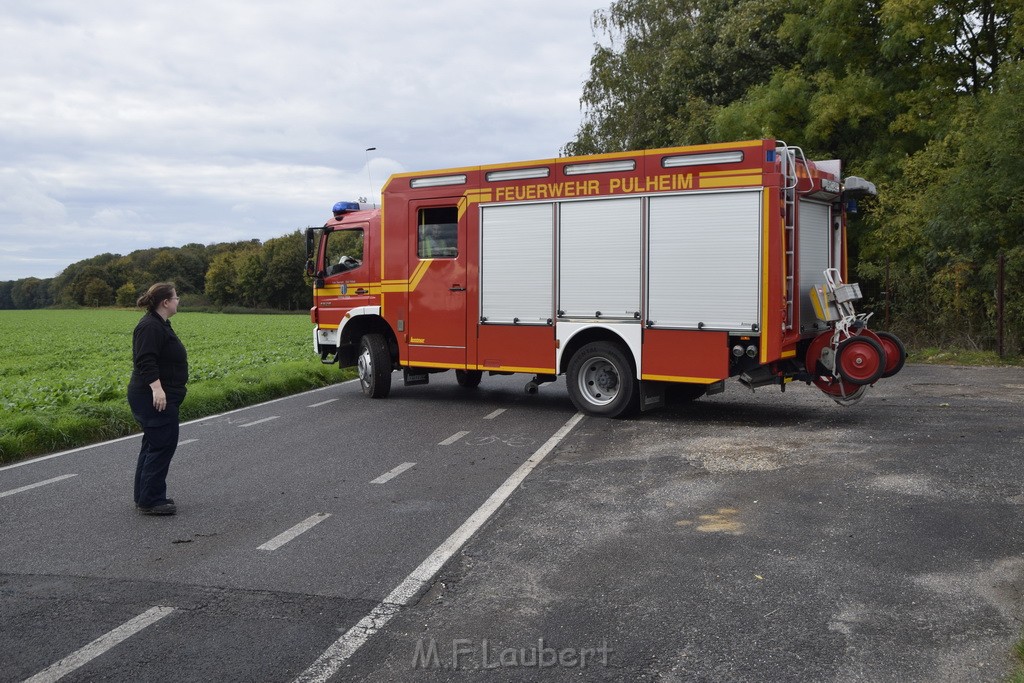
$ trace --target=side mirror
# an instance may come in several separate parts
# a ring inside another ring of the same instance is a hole
[[[315,272],[315,264],[312,258],[308,258],[305,264],[305,272],[307,276],[312,277]]]

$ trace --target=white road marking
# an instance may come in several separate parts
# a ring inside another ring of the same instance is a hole
[[[77,476],[77,474],[68,474],[56,477],[8,491],[0,492],[0,498],[12,495],[63,480]]]
[[[191,443],[198,441],[198,439],[189,439],[185,440],[182,440],[178,442],[178,446],[183,445]]]
[[[257,549],[273,551],[277,549],[331,516],[330,513],[317,513],[296,525],[288,530],[259,546]]]
[[[279,416],[271,416],[251,422],[238,425],[240,427],[248,427],[268,422],[279,418]]]
[[[470,433],[469,431],[460,431],[455,434],[441,442],[437,445],[446,446],[451,445]]]
[[[314,408],[329,404],[338,400],[337,398],[327,400],[307,406],[310,408]]]
[[[482,419],[490,420],[495,418],[507,410],[503,408],[502,409],[498,409],[487,415]]]
[[[413,462],[407,462],[398,466],[386,473],[371,481],[370,484],[383,484],[409,469],[417,464]]]
[[[358,381],[356,378],[342,382],[321,387],[297,394],[290,395],[256,404],[212,415],[181,423],[182,427],[223,417],[245,411],[251,410],[275,403],[291,400],[304,395],[328,390]],[[34,458],[13,464],[0,467],[0,472],[20,467],[31,465],[51,459],[84,451],[94,449],[124,441],[142,437],[142,432],[137,433],[60,452]]]
[[[578,413],[571,418],[528,459],[443,543],[379,604],[367,615],[338,639],[305,671],[296,678],[294,683],[324,683],[335,674],[354,653],[377,632],[384,628],[403,606],[409,604],[434,577],[440,569],[493,514],[529,474],[574,427],[584,417],[582,413]]]
[[[62,659],[36,675],[28,679],[23,683],[51,683],[74,671],[140,631],[175,611],[173,607],[156,606],[93,641],[81,649]]]

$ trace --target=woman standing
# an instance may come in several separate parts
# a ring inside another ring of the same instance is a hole
[[[185,397],[188,374],[187,354],[185,348],[172,329],[169,318],[177,312],[179,299],[173,283],[156,283],[138,300],[137,305],[146,308],[147,312],[136,326],[133,335],[133,370],[127,392],[128,401],[135,419],[144,429],[135,476],[134,495],[136,506],[143,515],[174,515],[176,510],[173,500],[166,497],[166,476],[177,445],[179,432],[179,407]]]

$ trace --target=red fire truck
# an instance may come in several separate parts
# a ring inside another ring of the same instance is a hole
[[[307,229],[307,273],[314,282],[314,348],[324,362],[357,367],[363,393],[377,399],[389,395],[393,370],[402,370],[405,385],[428,383],[430,374],[454,369],[459,385],[476,388],[484,375],[529,373],[528,393],[564,374],[573,403],[584,413],[617,417],[663,405],[668,398],[690,399],[724,390],[724,380],[733,376],[750,388],[808,381],[842,404],[858,401],[867,386],[900,370],[906,353],[896,337],[871,331],[852,305],[861,297],[858,285],[846,283],[846,216],[848,204],[874,191],[874,185],[856,177],[842,179],[839,161],[810,161],[800,149],[774,139],[521,162],[392,175],[384,187],[380,209],[342,201],[335,205],[333,218],[321,227]]]

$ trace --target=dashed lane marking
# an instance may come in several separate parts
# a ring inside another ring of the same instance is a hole
[[[88,644],[84,647],[62,659],[24,682],[25,683],[52,683],[81,667],[125,640],[175,611],[174,607],[157,606],[150,609]]]
[[[239,425],[239,427],[248,427],[268,422],[277,419],[281,416],[271,416],[265,418],[242,424]]]
[[[6,497],[63,480],[78,476],[77,474],[67,474],[39,482],[11,490],[0,492],[0,498]]]
[[[261,545],[256,549],[272,551],[277,549],[331,516],[330,513],[317,513]]]
[[[497,417],[508,409],[502,408],[496,410],[489,414],[482,418],[486,420],[491,420]]]
[[[308,406],[310,408],[314,408],[323,406],[334,402],[338,400],[336,397],[332,399],[326,400],[321,402],[315,403]]]
[[[446,446],[451,445],[470,433],[469,431],[460,431],[441,442],[437,445]]]
[[[388,472],[378,477],[370,482],[372,484],[382,484],[396,477],[407,470],[415,466],[416,463],[412,462],[406,462],[394,468]]]

